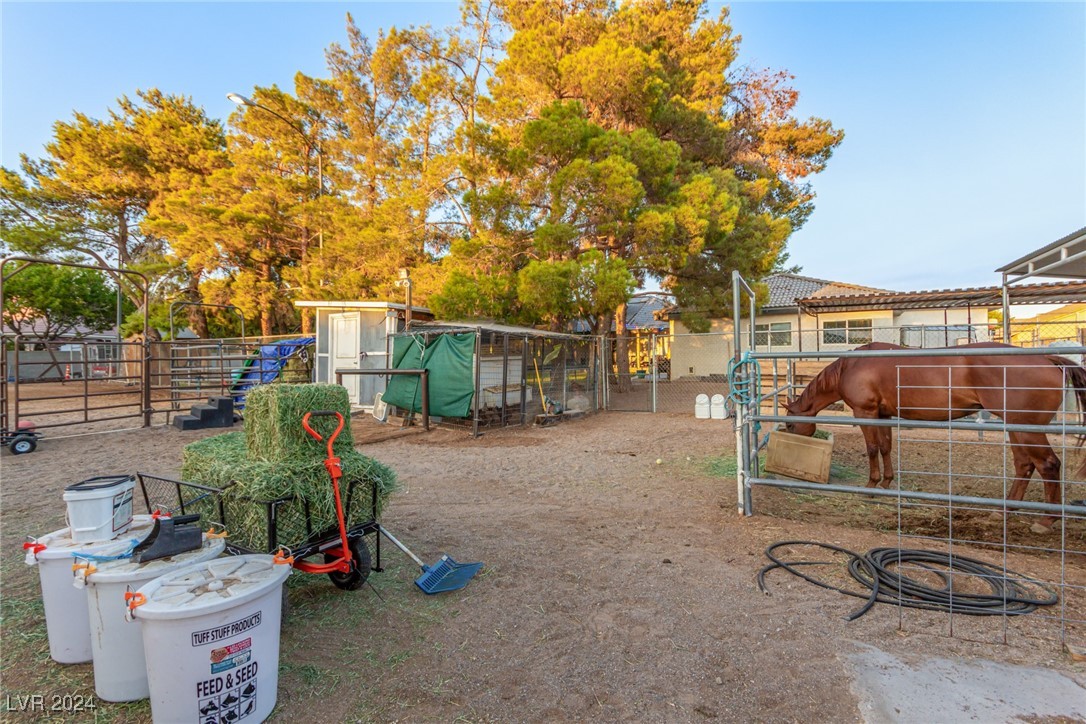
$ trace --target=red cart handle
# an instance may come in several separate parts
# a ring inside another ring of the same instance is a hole
[[[322,410],[309,412],[303,416],[302,425],[309,435],[318,441],[324,441],[319,433],[310,426],[309,421],[312,416],[336,416],[338,423],[336,429],[327,439],[327,457],[324,462],[331,478],[341,545],[340,549],[329,549],[327,554],[334,555],[337,560],[321,565],[299,561],[292,564],[301,570],[313,573],[329,572],[334,569],[347,574],[350,570],[351,554],[338,482],[342,476],[341,461],[335,454],[333,448],[334,442],[344,427],[344,416],[337,411]]]
[[[303,417],[302,422],[304,428],[308,434],[318,441],[323,441],[322,436],[310,426],[309,421],[312,416],[336,416],[338,423],[336,430],[330,435],[327,441],[328,449],[328,456],[333,458],[332,445],[344,427],[344,418],[342,414],[337,411],[314,411],[306,413]]]
[[[334,442],[342,430],[345,422],[342,414],[337,411],[320,410],[305,413],[301,422],[308,434],[318,441],[324,441],[321,435],[309,425],[309,419],[314,416],[336,416],[338,423],[336,429],[327,439],[327,457],[325,461],[325,466],[336,481],[341,477],[342,473],[340,465],[340,460],[335,454],[333,448]]]

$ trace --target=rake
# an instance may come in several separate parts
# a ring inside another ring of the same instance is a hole
[[[402,543],[391,534],[382,526],[378,526],[380,533],[421,567],[422,573],[415,581],[419,589],[429,595],[461,589],[467,585],[473,577],[483,566],[483,562],[459,563],[447,555],[443,555],[432,567],[427,565]]]

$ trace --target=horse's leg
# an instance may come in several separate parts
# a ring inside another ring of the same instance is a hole
[[[865,487],[872,488],[878,487],[881,477],[879,462],[880,444],[879,440],[880,428],[868,426],[860,426],[865,440],[866,450],[869,460],[869,480]]]
[[[882,467],[883,471],[882,480],[882,486],[889,489],[895,474],[891,456],[892,448],[892,429],[888,427],[880,427],[876,429],[878,433],[878,445],[882,460]]]
[[[1019,501],[1023,499],[1029,483],[1035,470],[1035,466],[1031,459],[1027,448],[1017,438],[1018,433],[1007,433],[1010,440],[1014,469],[1014,477],[1011,487],[1007,493],[1007,499]],[[1002,521],[1004,515],[1004,511],[993,511],[992,518]]]
[[[1031,464],[1036,470],[1044,482],[1046,503],[1057,505],[1060,501],[1060,491],[1059,486],[1061,466],[1061,461],[1052,449],[1046,435],[1034,433],[1010,433],[1013,445],[1016,441],[1025,451]],[[1056,514],[1047,514],[1030,526],[1033,533],[1049,533],[1057,518]],[[1016,480],[1009,496],[1012,500],[1023,500],[1027,481]]]
[[[1015,471],[1015,477],[1008,494],[1008,500],[1022,501],[1025,493],[1036,467],[1032,460],[1027,447],[1019,439],[1019,434],[1012,432],[1007,434],[1009,435]]]

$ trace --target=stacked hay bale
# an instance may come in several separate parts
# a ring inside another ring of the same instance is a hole
[[[244,432],[233,432],[208,438],[185,446],[181,476],[187,481],[224,489],[222,499],[231,542],[253,550],[268,550],[272,545],[268,538],[268,502],[283,500],[276,508],[279,544],[295,544],[336,527],[336,515],[330,476],[324,465],[328,447],[307,434],[301,425],[304,413],[320,410],[336,410],[344,416],[344,426],[333,447],[342,464],[341,493],[345,507],[349,506],[348,524],[371,518],[375,493],[378,514],[396,487],[395,475],[388,467],[354,450],[346,388],[336,385],[312,385],[272,384],[255,387],[247,396]],[[332,416],[312,417],[309,424],[325,439],[333,432],[338,421]],[[217,521],[217,511],[207,509],[204,516]]]

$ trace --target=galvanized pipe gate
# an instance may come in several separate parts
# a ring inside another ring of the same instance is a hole
[[[1086,590],[1078,573],[1086,554],[1081,548],[1083,526],[1086,522],[1086,499],[1086,481],[1070,478],[1066,456],[1077,447],[1072,438],[1086,435],[1086,426],[1070,419],[1067,406],[1048,424],[1010,424],[997,417],[984,421],[949,419],[935,421],[894,418],[857,418],[854,413],[804,416],[767,413],[770,396],[775,407],[780,393],[801,392],[793,383],[793,367],[799,359],[900,357],[897,367],[898,411],[902,408],[903,369],[920,367],[947,369],[946,379],[935,386],[949,396],[956,385],[949,365],[912,361],[919,357],[957,359],[972,355],[1005,357],[1002,386],[988,388],[1002,391],[1005,408],[1007,392],[1015,388],[1015,361],[1029,355],[1086,355],[1086,346],[1061,346],[1057,348],[906,348],[873,350],[809,351],[773,350],[764,334],[762,350],[755,329],[754,289],[737,273],[733,273],[733,315],[735,350],[729,377],[735,406],[735,445],[737,461],[737,511],[745,517],[753,514],[752,490],[757,486],[796,492],[847,495],[869,502],[872,533],[878,520],[886,523],[885,507],[873,502],[890,503],[896,508],[898,549],[924,542],[953,557],[961,545],[966,556],[985,550],[996,568],[1003,568],[1004,578],[1016,576],[1013,555],[1043,584],[1060,594],[1053,612],[1034,611],[1032,622],[1013,626],[1005,610],[1000,625],[974,625],[955,619],[951,607],[944,630],[953,636],[962,629],[970,636],[993,636],[1007,644],[1013,636],[1032,634],[1068,644],[1086,643]],[[770,427],[787,422],[892,429],[897,454],[893,486],[889,488],[771,478],[759,470],[759,452],[768,445]],[[1022,474],[1006,461],[1012,433],[1043,434],[1062,459],[1058,482],[1060,497],[1057,503],[1008,500],[1009,484]],[[1057,525],[1025,528],[1020,521],[1011,525],[1010,518],[1055,518]],[[774,364],[772,385],[754,384],[759,370]],[[934,620],[917,616],[916,632],[933,633]],[[994,455],[969,453],[958,463],[959,450],[976,451],[990,446]],[[778,385],[777,364],[786,364],[783,385]],[[902,447],[910,445],[910,466],[903,465]],[[899,628],[905,628],[905,607],[898,606]],[[944,577],[947,588],[953,592],[957,584]],[[977,439],[960,434],[964,431],[978,433]],[[995,437],[983,443],[983,432]],[[916,576],[929,572],[918,566]],[[742,329],[743,320],[749,325],[746,335]]]
[[[899,489],[874,489],[861,486],[844,486],[765,478],[760,475],[758,454],[768,443],[768,431],[761,433],[761,423],[814,422],[825,425],[888,427],[899,432],[904,429],[957,430],[1042,433],[1056,435],[1086,436],[1086,426],[1062,424],[1035,425],[1009,424],[1002,421],[981,423],[958,420],[934,421],[909,420],[900,418],[876,419],[847,416],[794,416],[761,413],[762,406],[770,397],[775,406],[780,392],[793,389],[790,366],[784,386],[776,385],[776,362],[815,358],[900,357],[906,365],[909,358],[923,357],[1004,356],[1009,358],[1038,355],[1040,350],[1033,348],[991,348],[975,349],[909,348],[872,351],[863,350],[819,351],[759,351],[756,346],[754,291],[736,270],[733,274],[733,315],[735,346],[734,363],[745,360],[755,364],[774,363],[774,382],[768,391],[754,390],[736,403],[735,420],[737,463],[737,510],[745,517],[754,514],[750,491],[756,486],[855,494],[901,499],[924,500],[1005,509],[1009,506],[1062,516],[1086,514],[1086,506],[1009,501],[999,498],[985,498]],[[741,334],[742,292],[748,295],[749,335]],[[1086,346],[1066,346],[1045,353],[1086,355]],[[750,375],[744,371],[738,371],[734,383],[751,383]],[[747,349],[742,348],[744,335],[749,339]]]
[[[114,393],[91,393],[87,388],[87,354],[83,354],[80,364],[83,368],[83,389],[77,394],[56,395],[46,399],[77,399],[82,401],[82,408],[62,411],[68,413],[82,413],[83,419],[43,425],[39,427],[55,427],[88,422],[90,410],[109,410],[126,407],[138,407],[138,412],[95,419],[99,421],[141,417],[143,427],[150,427],[153,412],[151,390],[151,365],[153,358],[151,342],[148,337],[149,327],[149,283],[146,276],[137,271],[103,265],[14,255],[0,259],[0,308],[4,307],[5,283],[33,264],[43,264],[107,272],[116,282],[120,293],[121,280],[130,277],[141,297],[142,321],[142,341],[137,343],[114,342],[119,357],[123,357],[123,349],[139,345],[139,375],[124,376],[139,379],[139,402],[134,404],[92,405],[91,400],[96,397],[107,396]],[[19,335],[9,336],[4,335],[1,353],[2,359],[0,382],[0,430],[15,430],[19,422]],[[7,343],[10,338],[14,346],[14,370],[8,369],[7,354]],[[5,267],[16,262],[20,265],[6,273]],[[85,342],[71,341],[85,346]],[[9,378],[13,387],[9,391]]]

